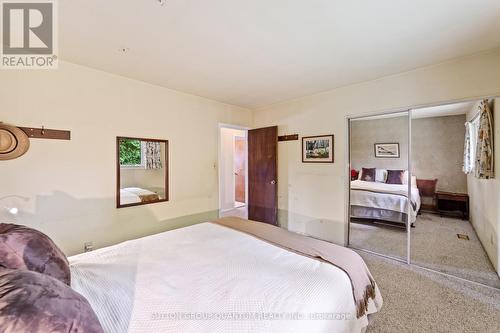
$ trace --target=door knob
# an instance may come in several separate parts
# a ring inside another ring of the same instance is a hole
[[[275,185],[276,184],[276,180],[272,180],[270,183],[270,184]]]

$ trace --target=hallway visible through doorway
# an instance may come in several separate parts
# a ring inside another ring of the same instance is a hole
[[[247,131],[246,129],[228,125],[220,125],[220,132],[219,173],[219,189],[220,193],[219,216],[238,216],[246,219],[248,215],[247,202],[248,204],[248,175],[247,170],[248,162]]]

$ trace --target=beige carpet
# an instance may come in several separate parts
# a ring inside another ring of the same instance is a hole
[[[403,259],[406,260],[407,246],[406,240],[407,236],[405,229],[398,227],[388,226],[370,223],[357,223],[351,222],[350,227],[349,244],[353,247],[369,250],[382,254]]]
[[[500,288],[500,280],[470,223],[459,219],[443,217],[431,214],[423,214],[418,217],[414,228],[411,229],[411,259],[413,264],[450,274],[494,287]],[[371,250],[382,254],[404,258],[406,257],[406,230],[398,228],[383,226],[376,224],[365,224],[351,223],[350,244],[355,247]],[[456,234],[464,234],[469,236],[470,240],[460,240]]]
[[[500,291],[445,276],[374,255],[359,252],[365,260],[376,280],[381,291],[384,302],[383,308],[380,312],[370,316],[370,324],[367,333],[384,332],[382,333],[396,332],[500,332]]]
[[[239,206],[241,207],[236,207],[233,209],[225,211],[221,211],[219,214],[220,217],[233,216],[239,217],[245,219],[249,218],[248,217],[248,210],[247,206]]]

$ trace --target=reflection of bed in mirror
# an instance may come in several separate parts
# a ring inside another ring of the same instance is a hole
[[[147,203],[154,202],[160,200],[160,196],[155,192],[140,188],[136,187],[127,187],[129,188],[124,188],[120,190],[120,203],[123,205],[138,203]]]
[[[371,220],[396,223],[406,225],[407,216],[408,192],[408,184],[390,184],[378,182],[363,181],[358,179],[351,182],[350,198],[351,206],[351,218],[358,219]],[[418,189],[416,185],[416,178],[412,182],[410,218],[410,223],[414,224],[421,204],[421,200]]]

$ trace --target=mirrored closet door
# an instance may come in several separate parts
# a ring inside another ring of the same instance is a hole
[[[351,180],[349,190],[349,247],[370,251],[407,262],[408,258],[408,239],[409,227],[414,223],[419,203],[416,196],[412,196],[412,200],[408,200],[410,175],[408,171],[409,161],[409,112],[400,112],[374,116],[349,118],[349,163]],[[409,204],[413,205],[410,210]]]
[[[495,264],[495,260],[498,267],[498,229],[499,205],[498,180],[494,179],[494,161],[490,160],[489,155],[495,159],[494,150],[494,134],[499,132],[494,122],[499,123],[499,113],[494,107],[500,103],[500,99],[490,98],[417,109],[412,110],[411,133],[412,172],[416,179],[418,192],[422,203],[414,227],[411,231],[411,263],[420,266],[494,287],[500,288],[500,281]]]

